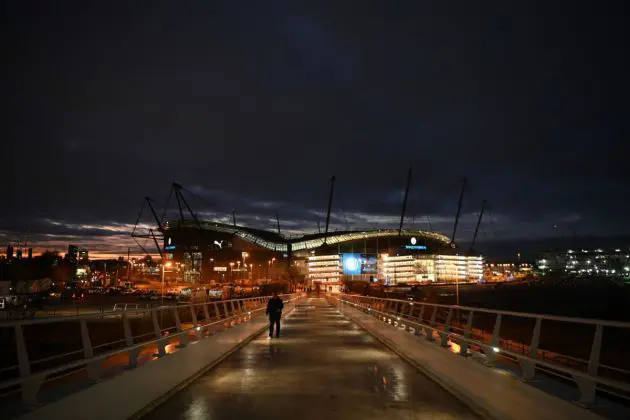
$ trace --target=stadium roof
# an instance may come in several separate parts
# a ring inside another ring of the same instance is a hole
[[[355,240],[399,236],[399,230],[393,229],[346,231],[340,231],[336,232],[309,234],[294,238],[288,238],[275,232],[265,230],[219,223],[200,221],[202,230],[214,231],[231,234],[246,241],[273,251],[286,252],[290,243],[292,251],[309,250],[317,248],[325,244],[331,245]],[[450,244],[450,239],[444,235],[435,232],[420,230],[405,230],[400,231],[401,236],[430,239],[448,245]],[[197,223],[193,221],[178,222],[177,227],[198,229]],[[174,228],[167,225],[167,229]]]

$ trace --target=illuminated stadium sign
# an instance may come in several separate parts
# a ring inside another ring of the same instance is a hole
[[[348,275],[375,274],[377,270],[377,261],[375,256],[355,253],[346,253],[341,255],[342,257],[342,262],[343,274]]]
[[[427,246],[423,245],[405,245],[405,249],[416,250],[426,250],[427,248]]]

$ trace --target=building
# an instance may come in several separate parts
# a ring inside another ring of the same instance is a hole
[[[184,281],[192,283],[207,281],[235,283],[260,280],[291,280],[297,277],[304,279],[309,286],[323,288],[328,291],[338,291],[344,281],[379,282],[388,285],[427,282],[461,282],[480,281],[483,271],[483,257],[476,255],[465,255],[446,237],[438,233],[418,230],[403,230],[399,233],[397,229],[333,232],[326,234],[310,234],[294,238],[287,238],[277,233],[264,230],[211,222],[176,221],[167,223],[163,231],[165,259],[183,265]]]
[[[617,248],[608,250],[597,248],[595,249],[570,249],[558,251],[548,251],[540,254],[535,263],[536,269],[540,274],[560,273],[581,276],[591,276],[630,277],[630,249]]]
[[[78,260],[78,258],[79,248],[75,245],[68,245],[67,261],[71,264],[76,264]]]
[[[483,276],[485,281],[495,282],[515,280],[525,279],[528,275],[533,274],[533,265],[528,262],[492,261],[486,261],[484,265],[484,274]]]

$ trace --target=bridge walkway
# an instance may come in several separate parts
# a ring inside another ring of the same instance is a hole
[[[293,314],[284,321],[280,338],[269,339],[264,333],[225,360],[208,373],[146,415],[144,419],[210,419],[221,420],[254,418],[258,420],[299,418],[304,420],[363,419],[474,419],[478,418],[467,406],[404,361],[363,330],[348,320],[335,308],[322,299],[310,298],[298,305]]]

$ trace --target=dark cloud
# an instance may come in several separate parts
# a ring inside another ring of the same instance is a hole
[[[624,4],[616,2],[576,2],[569,9],[544,2],[492,2],[482,5],[465,2],[335,2],[324,8],[308,2],[251,2],[247,8],[235,2],[205,2],[194,7],[162,1],[120,4],[65,1],[37,5],[17,1],[5,5],[1,31],[7,42],[1,84],[5,122],[0,167],[3,189],[0,210],[0,229],[13,235],[75,235],[111,246],[123,235],[106,227],[132,225],[142,198],[147,195],[163,203],[173,179],[205,198],[193,207],[211,217],[228,219],[234,207],[241,222],[273,229],[276,210],[290,231],[314,230],[326,207],[329,176],[337,175],[333,222],[336,229],[397,225],[407,166],[413,165],[414,173],[408,210],[409,222],[450,233],[462,175],[470,181],[463,208],[462,239],[470,237],[483,197],[492,203],[483,238],[546,237],[558,226],[589,236],[630,233],[629,175],[626,169],[628,126],[628,65],[624,58],[626,32]]]

